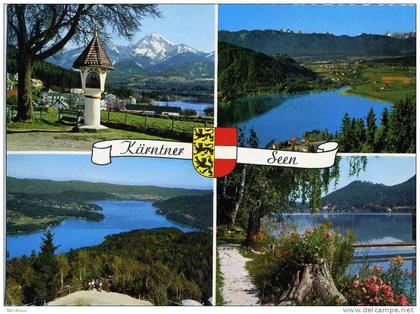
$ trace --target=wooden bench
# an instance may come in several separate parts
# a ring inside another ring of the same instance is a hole
[[[58,121],[62,122],[66,122],[73,123],[77,125],[81,124],[83,117],[83,112],[80,110],[60,109],[58,111]]]

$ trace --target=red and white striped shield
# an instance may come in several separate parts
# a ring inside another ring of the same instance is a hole
[[[203,176],[216,178],[228,175],[235,167],[237,159],[237,128],[195,128],[193,136],[193,164],[195,169]]]

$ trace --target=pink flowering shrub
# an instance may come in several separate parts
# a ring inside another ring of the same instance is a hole
[[[375,264],[372,268],[366,267],[352,279],[351,286],[345,291],[345,295],[350,305],[370,306],[374,305],[381,306],[407,306],[411,304],[415,293],[415,275],[410,273],[406,270],[402,269],[404,262],[400,256],[396,256],[390,260],[390,268],[386,271],[382,271],[381,267]]]

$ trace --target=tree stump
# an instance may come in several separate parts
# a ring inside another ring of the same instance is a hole
[[[280,296],[280,305],[293,305],[302,302],[307,296],[312,295],[318,296],[321,300],[328,301],[334,301],[336,305],[343,305],[347,303],[346,299],[338,290],[334,282],[330,272],[324,260],[317,263],[302,265],[302,269],[296,272],[296,273],[293,277],[290,287]]]

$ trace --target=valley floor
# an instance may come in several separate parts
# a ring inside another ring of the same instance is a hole
[[[47,305],[60,306],[84,306],[89,305],[93,306],[100,305],[145,305],[149,306],[153,304],[148,301],[143,300],[134,298],[127,295],[111,292],[91,290],[87,291],[78,291],[70,294],[64,297],[58,298]]]
[[[221,289],[224,303],[226,305],[257,305],[259,299],[257,295],[258,291],[252,282],[249,273],[244,265],[250,260],[239,254],[238,245],[230,244],[218,245],[218,252],[220,260],[220,268],[223,278],[223,288]]]

